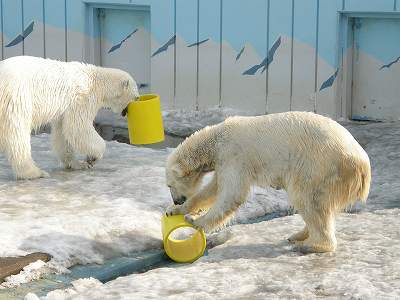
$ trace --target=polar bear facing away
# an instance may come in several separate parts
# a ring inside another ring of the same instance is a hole
[[[17,179],[30,179],[48,176],[47,173],[38,168],[32,159],[31,154],[30,135],[32,130],[37,129],[44,124],[51,123],[52,131],[53,150],[66,168],[77,169],[82,169],[91,167],[95,161],[101,158],[105,149],[105,142],[97,133],[93,126],[93,121],[100,108],[111,108],[115,113],[120,113],[125,109],[129,102],[134,101],[139,95],[136,83],[130,75],[122,70],[98,67],[91,65],[74,62],[65,62],[26,56],[8,58],[0,63],[0,150],[5,153],[11,164]],[[87,157],[86,161],[78,161],[75,157],[75,152]]]
[[[290,237],[289,241],[296,243],[296,248],[303,252],[327,252],[336,250],[335,225],[335,215],[356,200],[366,201],[369,192],[371,176],[370,162],[367,154],[348,131],[336,122],[330,119],[313,113],[303,112],[288,112],[255,117],[229,117],[225,122],[200,130],[188,138],[170,154],[167,161],[166,172],[166,180],[175,204],[167,209],[167,215],[184,214],[186,219],[195,226],[209,230],[224,224],[227,220],[245,200],[251,185],[268,186],[285,189],[288,193],[290,203],[302,217],[305,223],[304,229]],[[199,188],[204,172],[215,171],[212,178],[206,186]],[[201,209],[209,209],[206,213],[195,219],[194,215]]]

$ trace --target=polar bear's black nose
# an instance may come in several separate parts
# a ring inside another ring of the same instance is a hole
[[[125,107],[121,113],[122,116],[125,117],[128,111],[128,105],[126,108]]]
[[[174,204],[177,205],[181,205],[186,201],[186,197],[184,196],[182,196],[178,198],[173,200]]]

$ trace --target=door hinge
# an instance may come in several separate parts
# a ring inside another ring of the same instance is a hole
[[[97,17],[100,18],[105,18],[105,10],[101,8],[100,7],[97,11]]]

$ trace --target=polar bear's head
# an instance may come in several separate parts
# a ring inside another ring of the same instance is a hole
[[[130,74],[124,71],[118,69],[104,68],[101,69],[106,70],[105,79],[103,82],[105,84],[101,87],[104,91],[104,107],[109,108],[116,113],[121,113],[126,112],[126,109],[129,103],[139,99],[139,93],[137,85],[135,81]]]
[[[195,170],[188,172],[185,171],[181,164],[174,159],[174,154],[168,158],[166,169],[166,180],[167,184],[170,189],[171,195],[173,199],[174,204],[180,205],[184,203],[188,199],[192,197],[196,192],[201,184],[203,178],[205,173],[198,170]]]

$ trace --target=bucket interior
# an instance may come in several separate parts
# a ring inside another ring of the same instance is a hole
[[[158,95],[152,94],[146,94],[144,95],[140,95],[139,97],[139,101],[145,101],[154,99],[158,97]]]
[[[204,243],[202,235],[200,232],[190,227],[183,226],[176,229],[171,232],[168,236],[165,242],[164,246],[166,251],[169,256],[175,260],[182,262],[188,262],[192,261],[196,259],[202,255],[204,251]]]

